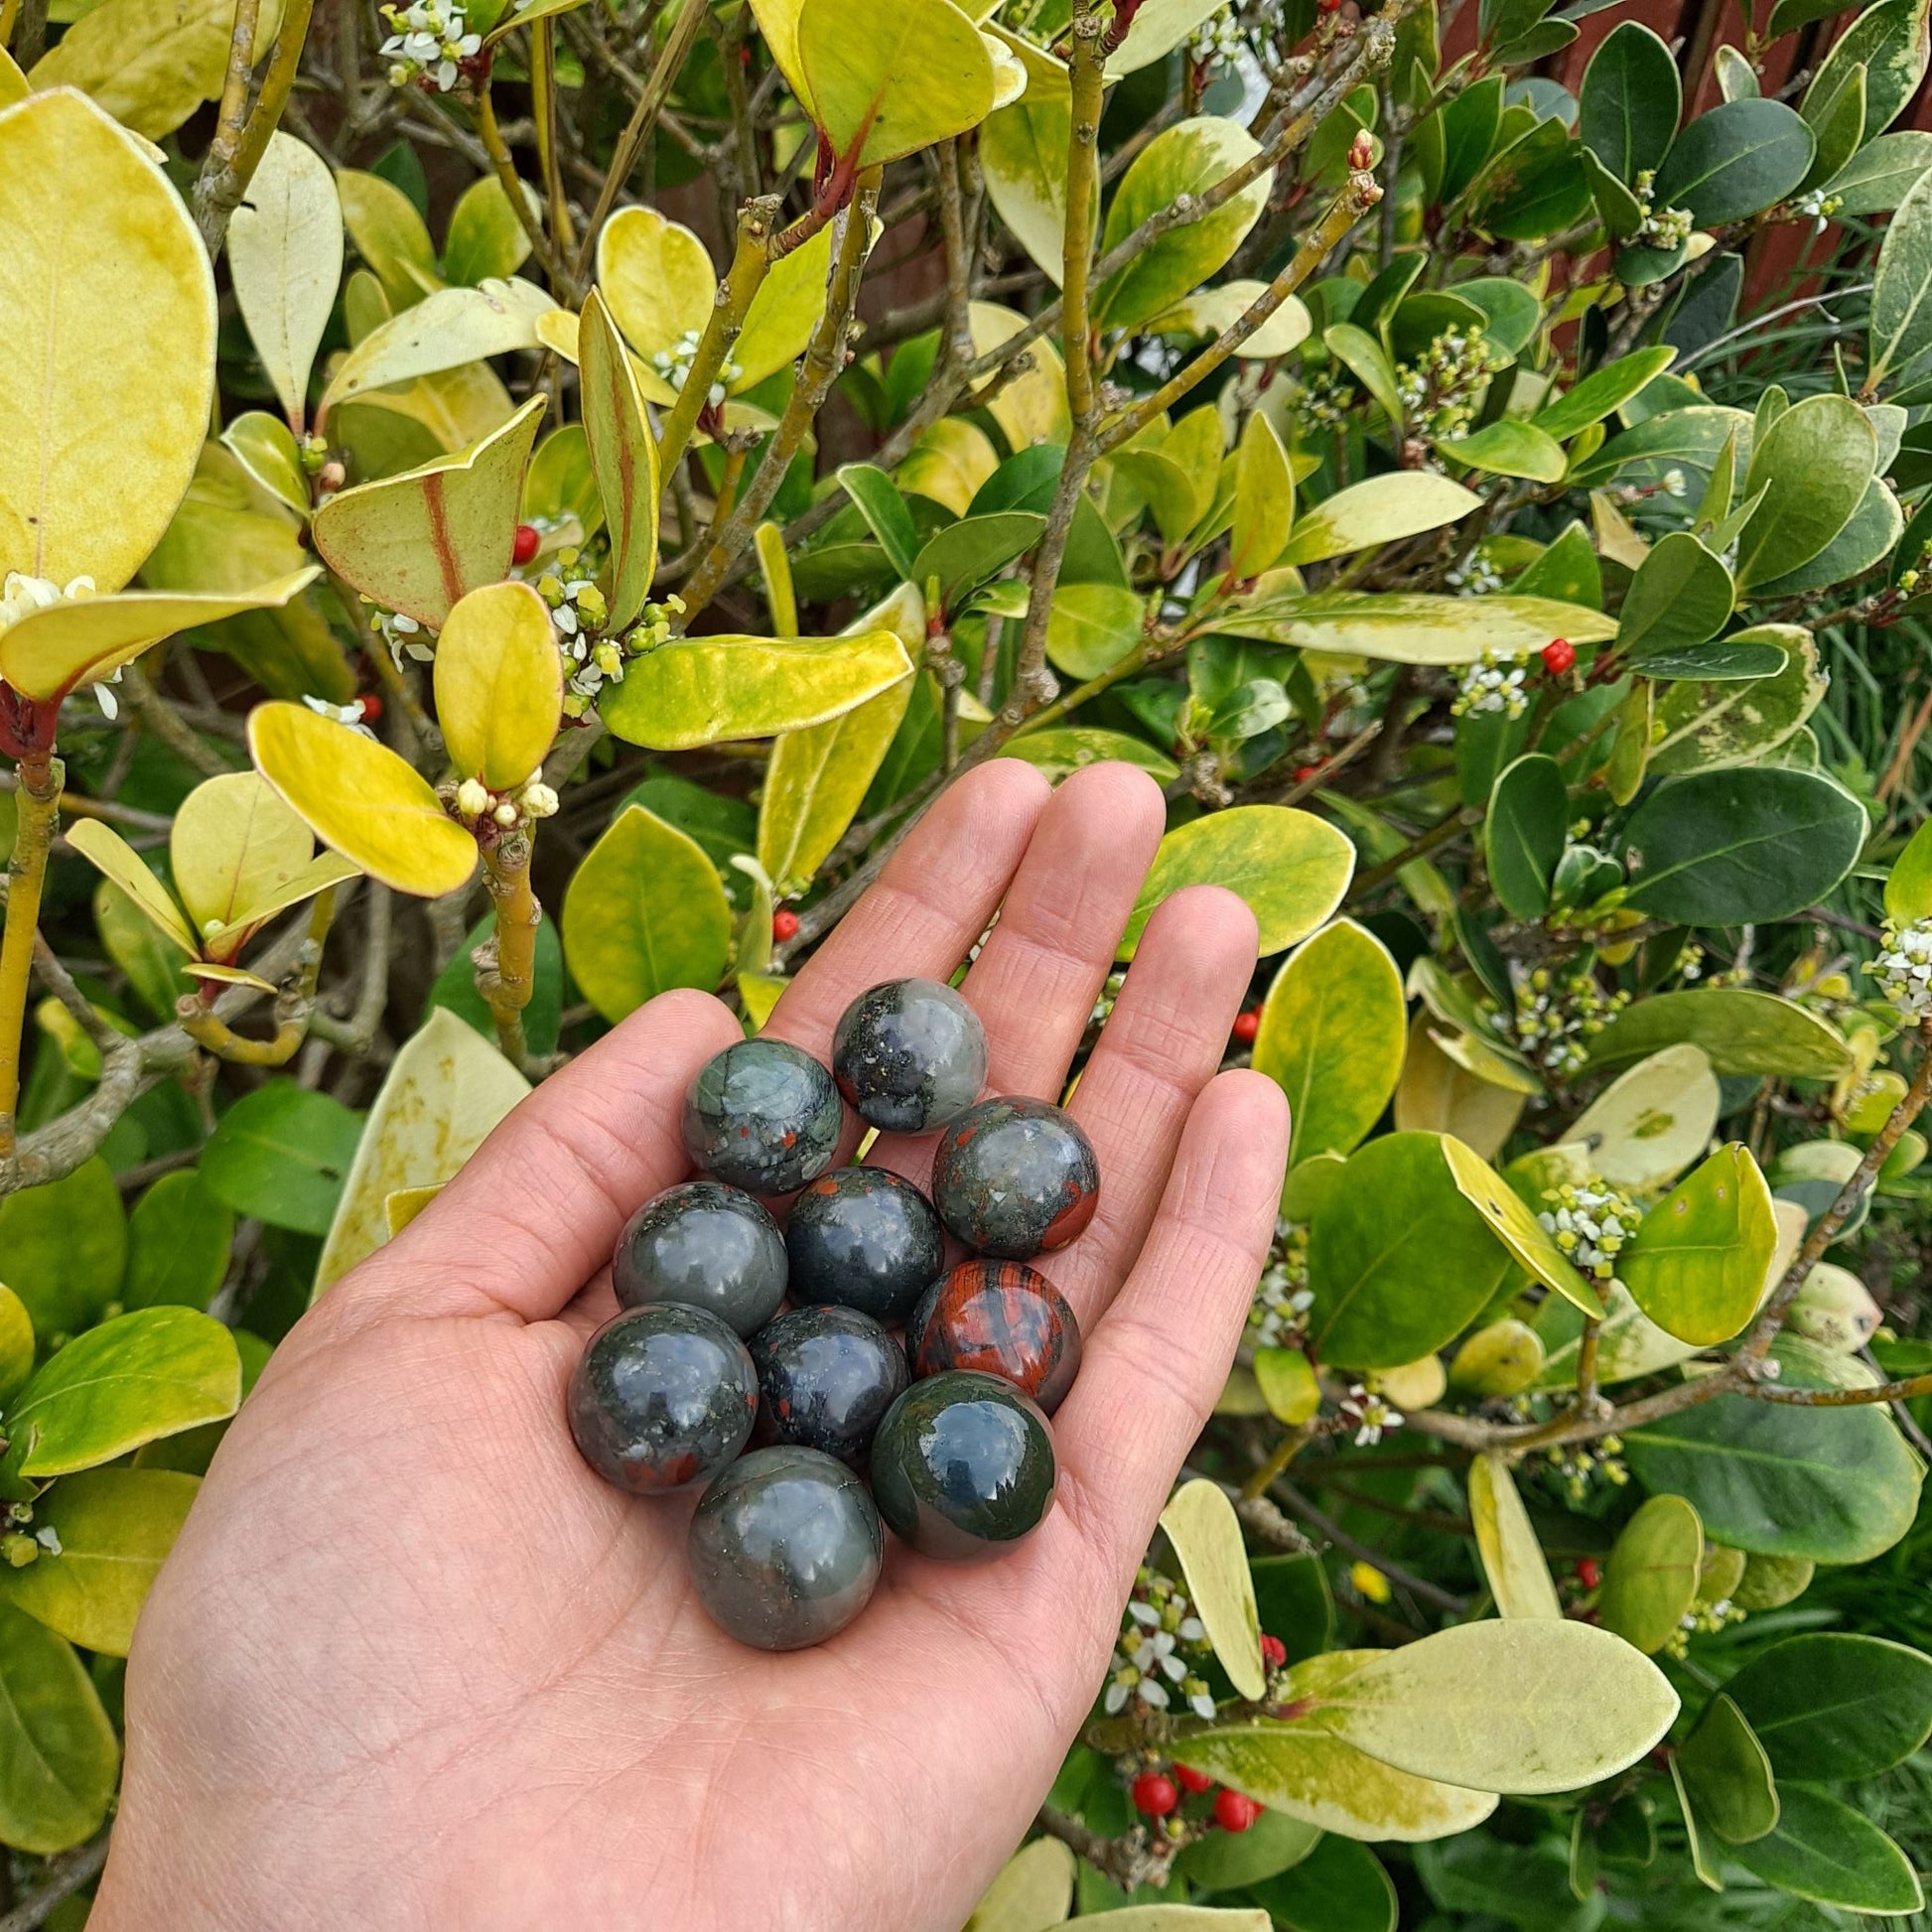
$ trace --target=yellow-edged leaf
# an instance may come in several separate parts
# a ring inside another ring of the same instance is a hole
[[[579,334],[580,390],[590,462],[604,509],[614,557],[610,615],[614,628],[631,623],[644,605],[656,567],[659,483],[658,459],[633,364],[611,314],[595,288],[586,296]]]
[[[547,607],[531,585],[507,580],[472,591],[452,609],[437,647],[433,676],[438,718],[452,762],[463,777],[478,777],[497,792],[524,783],[541,764],[558,731],[563,694],[561,659]]]

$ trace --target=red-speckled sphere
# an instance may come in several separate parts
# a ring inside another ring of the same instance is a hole
[[[1050,1415],[1073,1384],[1083,1348],[1075,1315],[1061,1294],[1036,1270],[1015,1261],[975,1259],[960,1266],[926,1292],[908,1322],[906,1336],[914,1374],[921,1378],[957,1368],[993,1374],[1019,1387]]]

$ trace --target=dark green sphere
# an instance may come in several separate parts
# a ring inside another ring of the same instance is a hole
[[[743,1190],[714,1181],[700,1180],[679,1184],[654,1197],[633,1215],[619,1239],[613,1261],[614,1290],[621,1309],[668,1302],[710,1310],[742,1336],[749,1336],[773,1317],[784,1297],[789,1271],[783,1233],[760,1202]]]
[[[738,1042],[715,1055],[698,1073],[687,1095],[681,1120],[685,1147],[694,1164],[721,1180],[757,1194],[787,1194],[825,1172],[836,1155],[845,1120],[840,1095],[829,1070],[807,1052],[782,1040],[759,1037]]]
[[[688,1570],[702,1604],[717,1626],[744,1644],[770,1651],[792,1650],[823,1642],[851,1623],[868,1603],[881,1574],[884,1538],[877,1510],[861,1479],[841,1461],[814,1449],[786,1445],[755,1450],[732,1465],[708,1488],[691,1521],[688,1540]]]
[[[850,1005],[839,1022],[833,1039],[833,1070],[844,1096],[869,1124],[888,1131],[921,1133],[942,1127],[974,1103],[987,1077],[988,1047],[983,1025],[971,1006],[954,989],[931,979],[911,978],[886,982],[869,989]]]
[[[1005,1380],[976,1371],[954,1370],[916,1382],[893,1406],[874,1439],[870,1476],[879,1511],[896,1535],[921,1555],[951,1561],[976,1560],[996,1553],[1034,1531],[1052,1507],[1057,1464],[1048,1425],[1038,1406]]]
[[[572,1434],[587,1462],[610,1482],[635,1495],[661,1494],[704,1479],[736,1457],[750,1437],[758,1405],[758,1375],[744,1343],[716,1313],[675,1304],[656,1304],[620,1313],[593,1335],[572,1375],[566,1404]]]
[[[855,1308],[884,1323],[901,1323],[944,1267],[944,1231],[932,1204],[908,1180],[883,1168],[863,1166],[834,1170],[809,1183],[793,1203],[785,1234],[791,1298],[799,1304],[834,1304]]]
[[[1095,1152],[1081,1127],[1063,1110],[1044,1101],[1008,1095],[975,1106],[946,1129],[935,1149],[931,1181],[932,1198],[946,1227],[960,1240],[983,1254],[1020,1261],[1067,1245],[1088,1226],[1097,1207],[1100,1179]]]
[[[761,1383],[757,1435],[760,1442],[785,1442],[820,1449],[856,1466],[863,1463],[879,1424],[912,1377],[904,1352],[878,1321],[850,1307],[822,1306],[793,1309],[767,1324],[749,1344]]]

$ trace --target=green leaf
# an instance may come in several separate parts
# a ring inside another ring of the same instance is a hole
[[[240,1368],[234,1340],[223,1324],[194,1310],[158,1306],[116,1316],[70,1341],[38,1370],[10,1410],[5,1469],[12,1475],[36,1477],[63,1475],[108,1462],[153,1440],[232,1415],[240,1398]]]
[[[1509,1471],[1508,1459],[1492,1450],[1476,1455],[1468,1473],[1468,1499],[1472,1528],[1485,1578],[1500,1614],[1506,1618],[1561,1618],[1564,1612],[1542,1551]]]
[[[1253,1051],[1253,1065],[1282,1085],[1290,1100],[1295,1164],[1320,1153],[1350,1153],[1380,1118],[1400,1079],[1406,1043],[1407,1014],[1400,974],[1386,946],[1368,930],[1345,918],[1335,920],[1305,941],[1281,966],[1263,1006]]]
[[[238,1213],[307,1234],[320,1235],[327,1231],[362,1130],[362,1119],[326,1094],[298,1086],[284,1077],[271,1080],[229,1106],[207,1145],[201,1172],[208,1189]]]
[[[1655,207],[1686,207],[1699,227],[1712,228],[1758,213],[1793,193],[1810,169],[1815,147],[1812,131],[1795,111],[1778,100],[1747,98],[1724,102],[1689,122],[1658,169],[1652,198]]]
[[[1571,1619],[1483,1620],[1448,1627],[1395,1650],[1330,1653],[1317,1672],[1311,1664],[1296,1667],[1290,1696],[1309,1699],[1309,1722],[1383,1761],[1420,1776],[1485,1790],[1532,1795],[1589,1785],[1639,1760],[1662,1737],[1678,1712],[1678,1696],[1654,1665],[1610,1632]]]
[[[1758,1877],[1784,1891],[1819,1902],[1876,1914],[1899,1915],[1921,1911],[1925,1899],[1917,1876],[1901,1849],[1861,1812],[1828,1794],[1799,1785],[1781,1787],[1781,1814],[1771,1833],[1733,1851],[1736,1859]]]
[[[1433,473],[1402,471],[1371,479],[1336,492],[1304,511],[1280,560],[1285,565],[1304,565],[1407,539],[1458,520],[1479,505],[1481,499],[1458,483]]]
[[[1787,410],[1755,444],[1744,488],[1746,498],[1765,492],[1739,535],[1734,575],[1740,592],[1792,571],[1820,554],[1854,516],[1872,479],[1877,450],[1876,435],[1866,414],[1848,397],[1828,393],[1809,397]]]
[[[1460,89],[1439,111],[1443,129],[1443,170],[1436,198],[1445,205],[1454,202],[1475,178],[1496,147],[1503,102],[1504,80],[1500,74],[1490,74]]]
[[[1322,343],[1330,354],[1349,368],[1386,416],[1392,427],[1401,425],[1404,413],[1394,369],[1381,343],[1362,329],[1348,322],[1325,329]]]
[[[1836,175],[1854,155],[1862,140],[1866,114],[1866,71],[1863,64],[1834,65],[1823,85],[1809,87],[1799,110],[1815,134],[1815,156],[1799,189],[1816,189]]]
[[[1264,1808],[1244,1833],[1212,1832],[1184,1848],[1175,1863],[1175,1871],[1191,1885],[1212,1893],[1242,1892],[1301,1864],[1325,1836],[1315,1826]]]
[[[931,580],[938,580],[941,608],[952,612],[971,594],[1034,546],[1044,529],[1045,517],[1035,512],[1011,510],[966,515],[938,530],[914,557],[910,581],[924,593]]]
[[[1647,768],[1652,775],[1722,768],[1764,761],[1764,755],[1791,739],[1822,700],[1828,685],[1811,634],[1801,626],[1773,622],[1734,633],[1713,649],[1728,650],[1768,643],[1786,651],[1785,665],[1770,674],[1745,680],[1725,676],[1712,683],[1683,681],[1658,694],[1656,709],[1657,736],[1650,749]]]
[[[204,1183],[198,1172],[190,1170],[162,1175],[146,1189],[129,1218],[126,1280],[119,1299],[130,1311],[167,1303],[205,1311],[227,1273],[234,1226],[233,1214]]]
[[[963,1932],[1047,1932],[1067,1919],[1073,1900],[1076,1862],[1071,1850],[1056,1839],[1042,1836],[1011,1858],[976,1906]]]
[[[1440,449],[1450,461],[1492,474],[1521,478],[1547,483],[1561,483],[1569,466],[1561,446],[1545,431],[1529,423],[1505,419],[1485,426],[1468,436],[1444,442]]]
[[[1692,1732],[1677,1751],[1677,1767],[1683,1788],[1718,1835],[1733,1845],[1759,1840],[1776,1826],[1780,1812],[1779,1796],[1765,1750],[1729,1697],[1721,1694],[1712,1699]]]
[[[689,750],[727,740],[770,737],[824,723],[869,700],[906,676],[912,667],[901,641],[891,629],[881,629],[858,635],[809,640],[718,635],[672,639],[630,664],[621,683],[606,686],[600,707],[608,727],[621,739],[656,750]]]
[[[128,1246],[127,1221],[117,1183],[104,1161],[96,1157],[61,1179],[0,1197],[0,1262],[7,1284],[25,1305],[37,1333],[48,1340],[77,1331],[97,1319],[120,1293]]]
[[[1651,1495],[1622,1528],[1607,1560],[1598,1607],[1602,1626],[1648,1656],[1660,1650],[1677,1634],[1696,1598],[1704,1553],[1704,1531],[1695,1508],[1680,1495]]]
[[[1517,759],[1499,774],[1491,791],[1483,831],[1484,860],[1496,897],[1508,913],[1520,920],[1538,920],[1550,909],[1552,878],[1566,845],[1569,810],[1568,791],[1561,766],[1550,756],[1534,755]]]
[[[1185,1746],[1189,1765],[1275,1810],[1345,1838],[1412,1843],[1466,1831],[1491,1814],[1497,1801],[1493,1795],[1412,1775],[1379,1760],[1311,1725],[1285,1725],[1259,1720],[1192,1734]]]
[[[1180,1564],[1188,1593],[1218,1659],[1238,1694],[1253,1701],[1264,1697],[1267,1688],[1255,1594],[1240,1522],[1231,1501],[1215,1481],[1197,1477],[1182,1484],[1171,1498],[1159,1521]]]
[[[1558,1248],[1553,1237],[1518,1193],[1468,1147],[1451,1135],[1444,1139],[1443,1151],[1459,1193],[1478,1213],[1513,1259],[1546,1286],[1593,1318],[1600,1311],[1600,1299]]]
[[[922,583],[913,566],[919,543],[910,510],[889,476],[872,464],[854,463],[841,466],[837,478],[886,552],[889,560],[901,579],[918,587]]]
[[[1654,545],[1632,580],[1620,617],[1618,643],[1640,670],[1648,652],[1701,644],[1716,636],[1730,617],[1735,594],[1731,578],[1724,563],[1693,535],[1680,531],[1666,535]]]
[[[1732,1142],[1715,1153],[1648,1212],[1618,1262],[1618,1276],[1647,1315],[1675,1337],[1704,1346],[1727,1339],[1742,1330],[1759,1303],[1778,1236],[1769,1187],[1747,1148]]]
[[[29,1379],[33,1371],[37,1350],[36,1338],[31,1317],[24,1302],[10,1289],[0,1287],[0,1403],[11,1404],[13,1398]]]
[[[1155,238],[1093,292],[1092,311],[1094,325],[1127,330],[1153,319],[1207,281],[1228,262],[1267,205],[1274,172],[1266,169],[1255,181],[1215,208]],[[1132,162],[1115,192],[1101,232],[1100,253],[1106,253],[1155,212],[1171,208],[1180,196],[1200,197],[1259,152],[1259,144],[1238,122],[1212,115],[1185,119],[1158,133]]]
[[[1149,772],[1165,785],[1178,775],[1178,767],[1173,759],[1140,739],[1095,727],[1049,727],[1020,734],[1003,746],[999,756],[1020,758],[1045,772],[1055,782],[1076,770],[1097,762],[1112,760],[1125,761]]]
[[[1853,515],[1823,551],[1806,563],[1757,586],[1755,596],[1769,600],[1824,589],[1859,577],[1886,562],[1897,548],[1904,524],[1903,512],[1890,485],[1874,476]]]
[[[200,1487],[198,1477],[170,1470],[97,1467],[69,1475],[50,1489],[35,1508],[36,1524],[54,1530],[60,1546],[24,1568],[0,1570],[0,1597],[71,1642],[103,1655],[126,1657],[140,1609]]]
[[[1319,1359],[1334,1368],[1397,1368],[1439,1348],[1462,1329],[1492,1300],[1510,1262],[1486,1221],[1457,1185],[1443,1137],[1431,1133],[1400,1132],[1376,1138],[1352,1157],[1312,1218],[1310,1234],[1311,1342]]]
[[[1627,20],[1613,29],[1591,58],[1580,89],[1578,129],[1583,141],[1619,181],[1631,185],[1641,171],[1660,169],[1676,138],[1681,104],[1681,84],[1675,59],[1666,44],[1649,28]]]
[[[1354,871],[1355,847],[1335,827],[1310,813],[1281,806],[1249,805],[1214,812],[1174,829],[1163,839],[1123,935],[1118,956],[1132,959],[1150,915],[1161,902],[1184,886],[1216,884],[1242,897],[1257,915],[1261,956],[1285,950],[1324,923],[1340,901]]]
[[[1675,359],[1676,350],[1665,345],[1634,351],[1593,371],[1559,398],[1544,405],[1530,420],[1533,426],[1561,443],[1608,416],[1641,391]]]
[[[1606,641],[1615,635],[1615,621],[1592,610],[1540,597],[1494,596],[1463,598],[1425,594],[1331,591],[1309,596],[1273,593],[1217,615],[1216,632],[1332,653],[1414,664],[1452,666],[1476,662],[1488,648],[1506,657],[1539,650],[1560,635],[1577,644]]]
[[[1850,217],[1893,210],[1932,165],[1932,134],[1916,131],[1901,131],[1866,142],[1838,175],[1824,187],[1826,195],[1840,202],[1839,214]]]
[[[1623,1431],[1629,1467],[1648,1490],[1681,1494],[1694,1505],[1713,1539],[1746,1552],[1834,1563],[1864,1562],[1890,1548],[1911,1527],[1923,1471],[1883,1409],[1867,1405],[1833,1409],[1758,1402],[1727,1394],[1668,1418]],[[1833,1387],[1834,1360],[1795,1335],[1784,1334],[1773,1345],[1787,1387]]]
[[[1296,1428],[1308,1422],[1318,1412],[1322,1396],[1315,1371],[1306,1354],[1297,1348],[1262,1346],[1255,1350],[1253,1367],[1255,1380],[1268,1411],[1278,1420]]]
[[[1271,1932],[1266,1913],[1258,1909],[1228,1908],[1172,1904],[1145,1904],[1083,1916],[1088,1927],[1105,1927],[1110,1932]]]
[[[1897,118],[1919,86],[1927,68],[1926,12],[1918,0],[1884,0],[1883,4],[1865,8],[1833,45],[1814,75],[1813,86],[1833,87],[1837,72],[1860,64],[1866,69],[1866,107],[1863,138],[1876,137]]]
[[[713,863],[694,841],[641,806],[626,806],[580,864],[566,892],[561,930],[572,977],[602,1015],[614,1022],[673,986],[713,989],[723,976],[731,954],[731,910]]]
[[[578,338],[580,387],[587,451],[614,553],[609,603],[613,630],[631,623],[644,607],[656,566],[660,483],[657,454],[632,360],[598,290],[586,295]]]
[[[393,314],[421,301],[426,291],[439,286],[434,246],[421,214],[407,196],[380,175],[352,169],[338,170],[336,183],[343,219],[356,251],[379,282]]]
[[[1587,1150],[1590,1170],[1614,1186],[1646,1194],[1670,1181],[1710,1144],[1722,1106],[1722,1090],[1703,1048],[1689,1042],[1663,1047],[1627,1070],[1607,1086],[1567,1131],[1565,1141]]]
[[[1236,453],[1234,505],[1229,572],[1236,581],[1254,578],[1274,564],[1288,542],[1295,515],[1295,483],[1280,439],[1266,415],[1258,411],[1250,415]]]
[[[491,173],[473,182],[457,201],[446,234],[443,268],[447,279],[455,285],[473,285],[513,275],[531,253],[531,242],[500,180]],[[520,190],[534,212],[539,207],[534,192],[525,185]]]
[[[1854,1057],[1843,1036],[1823,1019],[1777,995],[1742,987],[1698,989],[1653,995],[1619,1014],[1590,1043],[1590,1059],[1598,1065],[1643,1056],[1680,1043],[1692,1043],[1704,1051],[1714,1072],[1723,1075],[1763,1075],[1836,1080],[1852,1070]]]
[[[1724,926],[1788,917],[1827,897],[1856,863],[1868,829],[1863,810],[1855,797],[1828,778],[1799,770],[1742,768],[1700,772],[1670,780],[1649,794],[1624,826],[1621,857],[1631,883],[1626,903],[1657,917],[1692,926]]]
[[[969,17],[947,0],[911,0],[858,30],[847,0],[806,0],[796,11],[796,57],[801,98],[840,156],[859,168],[884,164],[978,125],[992,109],[995,97],[994,71],[986,41]]]
[[[1932,1731],[1932,1658],[1901,1643],[1845,1631],[1814,1631],[1790,1637],[1756,1654],[1725,1686],[1727,1692],[1750,1723],[1779,1777],[1827,1782],[1870,1778],[1914,1755]]]
[[[1330,1834],[1291,1870],[1293,1875],[1253,1884],[1250,1894],[1267,1910],[1279,1932],[1397,1932],[1398,1902],[1394,1885],[1377,1858],[1364,1846],[1348,1838]]]
[[[8,1604],[0,1603],[0,1842],[30,1855],[50,1857],[85,1842],[100,1827],[114,1794],[119,1768],[119,1749],[114,1730],[88,1673],[68,1641]]]

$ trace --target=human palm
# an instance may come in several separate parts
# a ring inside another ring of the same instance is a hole
[[[530,1096],[419,1220],[330,1293],[289,1335],[228,1435],[140,1622],[129,1668],[125,1795],[94,1918],[97,1932],[651,1927],[666,1932],[953,1932],[1033,1815],[1103,1675],[1124,1596],[1174,1473],[1220,1386],[1270,1235],[1288,1129],[1280,1090],[1255,1074],[1214,1072],[1256,956],[1253,917],[1231,895],[1194,888],[1160,908],[1071,1104],[1097,1147],[1103,1178],[1098,1215],[1081,1240],[1043,1263],[1083,1323],[1085,1366],[1053,1424],[1061,1467],[1055,1509],[1027,1543],[981,1567],[942,1566],[894,1545],[868,1611],[823,1647],[775,1657],[740,1647],[708,1622],[684,1576],[689,1500],[634,1501],[600,1481],[577,1456],[563,1420],[564,1386],[585,1337],[614,1308],[605,1262],[627,1213],[686,1173],[677,1106],[694,1071],[740,1032],[726,1008],[700,993],[661,997]],[[950,789],[783,998],[767,1030],[823,1055],[842,1007],[882,977],[948,974],[1001,911],[964,985],[988,1029],[994,1090],[1056,1096],[1161,832],[1163,803],[1153,782],[1121,765],[1080,772],[1053,794],[1029,765],[997,759]],[[930,1142],[885,1139],[869,1155],[923,1181]]]

